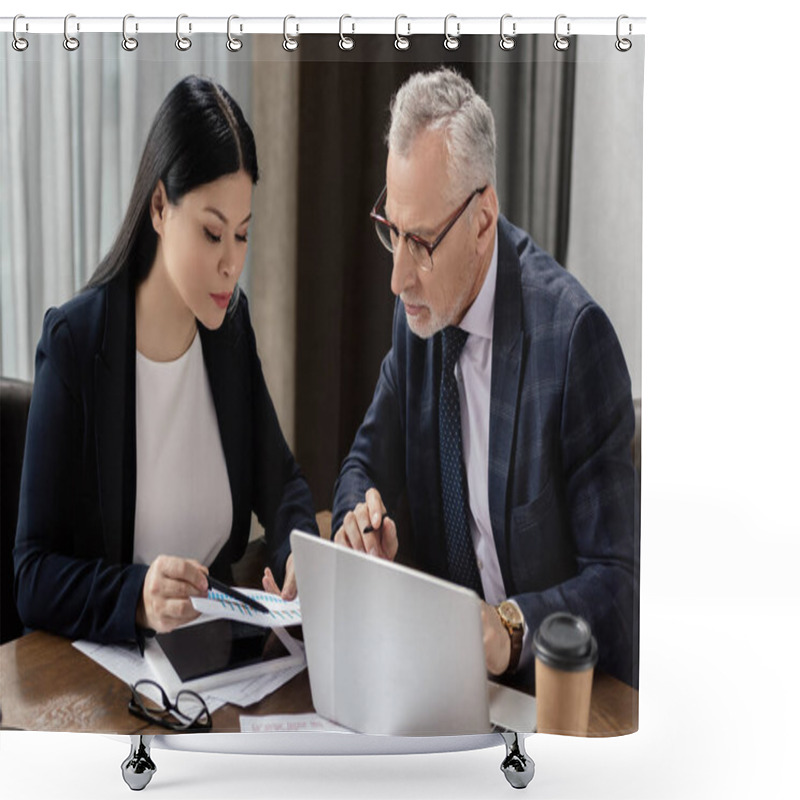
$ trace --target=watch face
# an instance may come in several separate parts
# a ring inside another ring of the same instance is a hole
[[[523,621],[522,616],[517,607],[512,603],[506,601],[501,603],[498,610],[502,618],[503,618],[513,626],[521,625]]]

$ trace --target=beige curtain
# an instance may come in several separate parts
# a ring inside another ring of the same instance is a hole
[[[298,137],[300,63],[286,60],[267,61],[275,46],[274,36],[253,37],[252,124],[258,151],[260,178],[254,197],[250,260],[250,286],[251,314],[265,377],[284,435],[294,449],[296,336],[296,273]]]

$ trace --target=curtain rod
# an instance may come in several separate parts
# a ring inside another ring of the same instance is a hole
[[[500,17],[462,17],[452,14],[445,17],[422,17],[401,15],[397,17],[310,17],[290,15],[286,17],[223,17],[202,17],[183,15],[179,17],[139,17],[128,15],[124,24],[127,36],[145,33],[175,33],[179,30],[181,36],[206,33],[245,35],[250,34],[280,34],[295,37],[304,34],[337,34],[343,36],[356,36],[360,34],[384,34],[405,37],[420,34],[445,34],[453,38],[464,35],[495,34],[510,37],[526,34],[557,34],[562,37],[581,35],[635,36],[645,34],[645,17],[571,17],[565,14],[555,17],[517,17],[507,14]],[[123,17],[40,17],[19,15],[16,19],[16,35],[56,33],[72,36],[88,33],[116,32],[123,34]],[[0,17],[0,32],[13,33],[15,17]]]

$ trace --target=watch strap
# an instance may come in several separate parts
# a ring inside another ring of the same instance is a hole
[[[499,605],[498,611],[501,621],[509,635],[511,648],[508,666],[505,674],[513,672],[517,668],[521,655],[524,631],[523,623],[513,624],[501,613]]]

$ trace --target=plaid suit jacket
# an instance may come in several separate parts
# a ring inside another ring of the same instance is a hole
[[[498,223],[498,264],[493,335],[488,480],[491,524],[506,593],[518,603],[531,631],[552,611],[567,609],[587,619],[598,641],[600,668],[629,683],[637,685],[636,655],[638,578],[638,535],[634,522],[634,469],[631,457],[634,417],[629,375],[616,334],[606,315],[575,279],[524,233],[500,216]],[[395,306],[392,348],[383,361],[375,394],[336,483],[332,528],[337,531],[346,512],[362,500],[367,489],[376,486],[392,516],[403,493],[407,493],[412,531],[398,531],[401,546],[420,569],[447,578],[447,562],[441,509],[438,446],[438,401],[442,335],[423,340],[408,330],[402,303]],[[511,681],[528,688],[533,686],[533,659]]]

